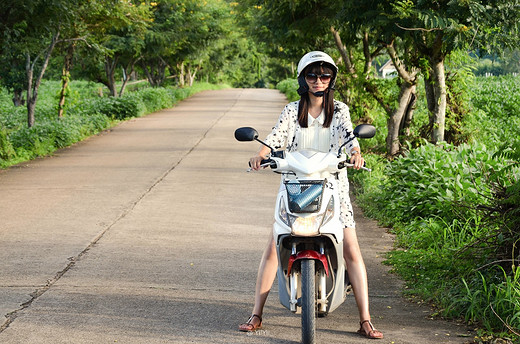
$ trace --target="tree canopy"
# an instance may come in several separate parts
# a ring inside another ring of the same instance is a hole
[[[61,74],[64,91],[68,78],[84,78],[105,84],[111,96],[122,96],[129,79],[137,73],[154,87],[170,83],[182,86],[191,84],[196,79],[218,82],[228,82],[237,87],[265,86],[295,75],[295,63],[308,50],[324,50],[338,60],[342,74],[337,88],[341,96],[361,118],[370,121],[370,110],[378,105],[388,116],[388,134],[386,148],[390,156],[397,154],[406,138],[414,112],[419,77],[423,77],[430,118],[424,129],[425,135],[433,142],[445,140],[446,116],[450,116],[450,84],[446,80],[446,58],[459,51],[479,55],[512,51],[518,47],[520,9],[519,0],[390,0],[351,0],[347,1],[317,0],[248,0],[241,2],[218,0],[159,0],[155,1],[111,0],[24,0],[5,4],[0,11],[0,84],[12,92],[16,104],[27,102],[29,127],[34,124],[34,111],[39,85],[49,65],[55,70],[62,60],[61,72],[52,71],[53,75]],[[397,70],[398,82],[390,90],[378,80],[373,64],[383,56],[391,59]]]
[[[419,73],[424,77],[430,120],[424,129],[432,143],[445,140],[446,122],[449,89],[446,83],[446,58],[457,51],[499,52],[507,48],[518,47],[520,6],[518,1],[456,0],[383,0],[315,1],[311,0],[287,1],[247,1],[248,6],[260,9],[254,21],[258,37],[268,41],[296,60],[302,53],[311,49],[327,50],[343,62],[350,94],[345,97],[348,102],[356,102],[356,96],[350,93],[357,93],[357,106],[365,107],[360,97],[367,92],[388,114],[387,152],[391,156],[398,154],[401,144],[401,137],[406,136],[407,127],[412,120],[416,97],[416,89]],[[388,93],[374,79],[373,60],[382,54],[388,56],[396,67],[400,86],[398,99],[387,99]]]

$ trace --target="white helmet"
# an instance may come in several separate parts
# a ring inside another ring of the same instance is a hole
[[[332,66],[336,75],[338,68],[335,63],[333,59],[327,54],[323,52],[319,51],[313,51],[304,55],[300,60],[298,64],[297,72],[299,77],[301,73],[308,65],[317,62],[324,62]]]

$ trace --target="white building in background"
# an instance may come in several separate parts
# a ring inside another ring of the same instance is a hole
[[[394,77],[397,75],[397,71],[391,59],[389,59],[383,66],[379,68],[379,72],[382,78],[389,78]]]

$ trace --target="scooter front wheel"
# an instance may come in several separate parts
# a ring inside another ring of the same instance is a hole
[[[305,344],[315,344],[316,317],[316,304],[315,300],[316,296],[315,289],[315,261],[311,259],[305,259],[301,261],[301,307],[302,343]]]

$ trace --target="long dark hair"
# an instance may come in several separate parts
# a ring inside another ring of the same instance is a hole
[[[328,73],[328,74],[334,75],[329,84],[326,90],[325,89],[323,106],[325,114],[324,127],[329,127],[332,121],[334,110],[334,89],[330,87],[333,83],[336,75],[335,76],[334,70],[327,65],[321,62],[317,62],[310,65],[302,72],[302,75],[306,75],[307,73],[324,74]],[[309,96],[309,92],[302,94],[299,102],[298,115],[298,122],[302,128],[308,128],[308,113],[310,100]]]

